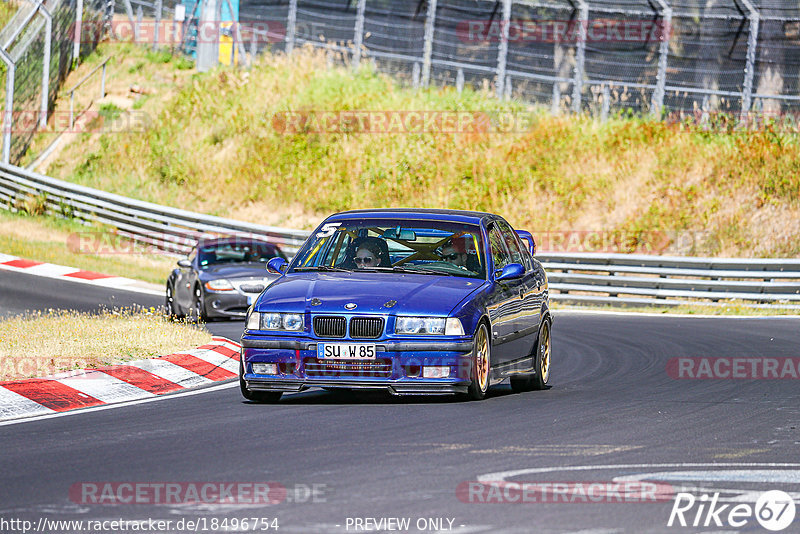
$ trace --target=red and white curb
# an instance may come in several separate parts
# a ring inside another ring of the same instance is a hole
[[[114,365],[56,374],[47,377],[0,382],[0,421],[63,412],[76,409],[143,399],[237,377],[241,345],[225,338],[214,337],[212,343],[190,350],[153,359],[136,360]]]
[[[110,275],[54,264],[34,261],[0,253],[0,269],[22,272],[34,275],[88,284],[98,286],[163,296],[165,291],[158,286],[128,278]]]

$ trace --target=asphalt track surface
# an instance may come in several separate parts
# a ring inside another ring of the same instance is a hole
[[[455,402],[447,398],[397,398],[381,393],[356,394],[315,391],[286,396],[276,406],[245,403],[236,387],[217,386],[199,394],[169,396],[150,402],[0,426],[0,532],[21,532],[1,520],[137,520],[202,521],[211,532],[212,522],[246,518],[278,519],[279,532],[414,532],[435,531],[450,532],[767,532],[751,517],[743,528],[704,526],[666,527],[674,502],[566,502],[479,503],[481,493],[461,494],[456,490],[480,477],[537,483],[611,481],[625,476],[692,486],[697,497],[721,491],[721,499],[748,501],[746,495],[774,489],[800,493],[800,389],[798,380],[675,380],[665,370],[670,357],[798,357],[800,319],[687,318],[590,314],[557,314],[553,332],[553,361],[550,390],[515,394],[504,383],[493,387],[483,402]],[[247,493],[233,504],[164,502],[108,505],[86,502],[78,490],[110,483],[209,483],[276,483],[288,491],[278,504],[248,504]],[[157,298],[0,271],[1,312],[52,307],[96,309],[99,304],[134,302],[148,306],[161,304]],[[363,519],[409,518],[408,530],[380,529]],[[210,331],[237,339],[242,323],[210,323]],[[85,529],[53,528],[47,532],[97,532]],[[800,532],[799,516],[784,532]],[[693,507],[685,516],[690,525],[698,508]],[[174,527],[146,532],[181,532]]]

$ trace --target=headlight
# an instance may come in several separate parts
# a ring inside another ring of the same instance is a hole
[[[276,312],[264,313],[252,312],[248,317],[246,327],[249,330],[273,330],[296,331],[302,331],[304,322],[302,314],[286,313],[274,313]]]
[[[213,291],[230,291],[234,290],[234,287],[230,281],[226,279],[218,279],[209,281],[205,283],[206,288]]]
[[[434,334],[440,335],[445,333],[446,319],[433,317],[404,317],[398,316],[396,320],[395,332],[398,334],[419,334],[423,335]]]

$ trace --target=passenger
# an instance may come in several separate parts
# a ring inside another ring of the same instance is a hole
[[[359,237],[354,240],[349,247],[351,262],[346,262],[353,264],[345,267],[358,269],[376,267],[391,267],[391,263],[388,252],[388,246],[384,240],[376,237]]]

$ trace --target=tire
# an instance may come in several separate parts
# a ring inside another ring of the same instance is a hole
[[[541,325],[536,347],[536,374],[532,377],[532,389],[537,390],[542,390],[548,387],[550,368],[551,349],[550,322],[546,321]]]
[[[239,383],[242,396],[247,400],[260,403],[275,403],[279,401],[282,395],[282,392],[268,392],[252,391],[247,388],[246,383],[243,377],[244,371],[243,363],[240,360],[239,373]]]
[[[166,287],[165,300],[165,305],[167,317],[172,320],[178,320],[183,318],[186,316],[184,314],[180,313],[178,305],[174,298],[174,292],[171,284],[167,283]]]
[[[485,323],[480,323],[474,337],[473,342],[471,380],[467,393],[467,397],[471,400],[481,400],[485,398],[489,385],[491,370],[491,344],[489,338],[488,330]]]
[[[189,311],[188,316],[193,323],[205,322],[207,319],[204,306],[204,297],[200,286],[195,286],[192,302]]]

